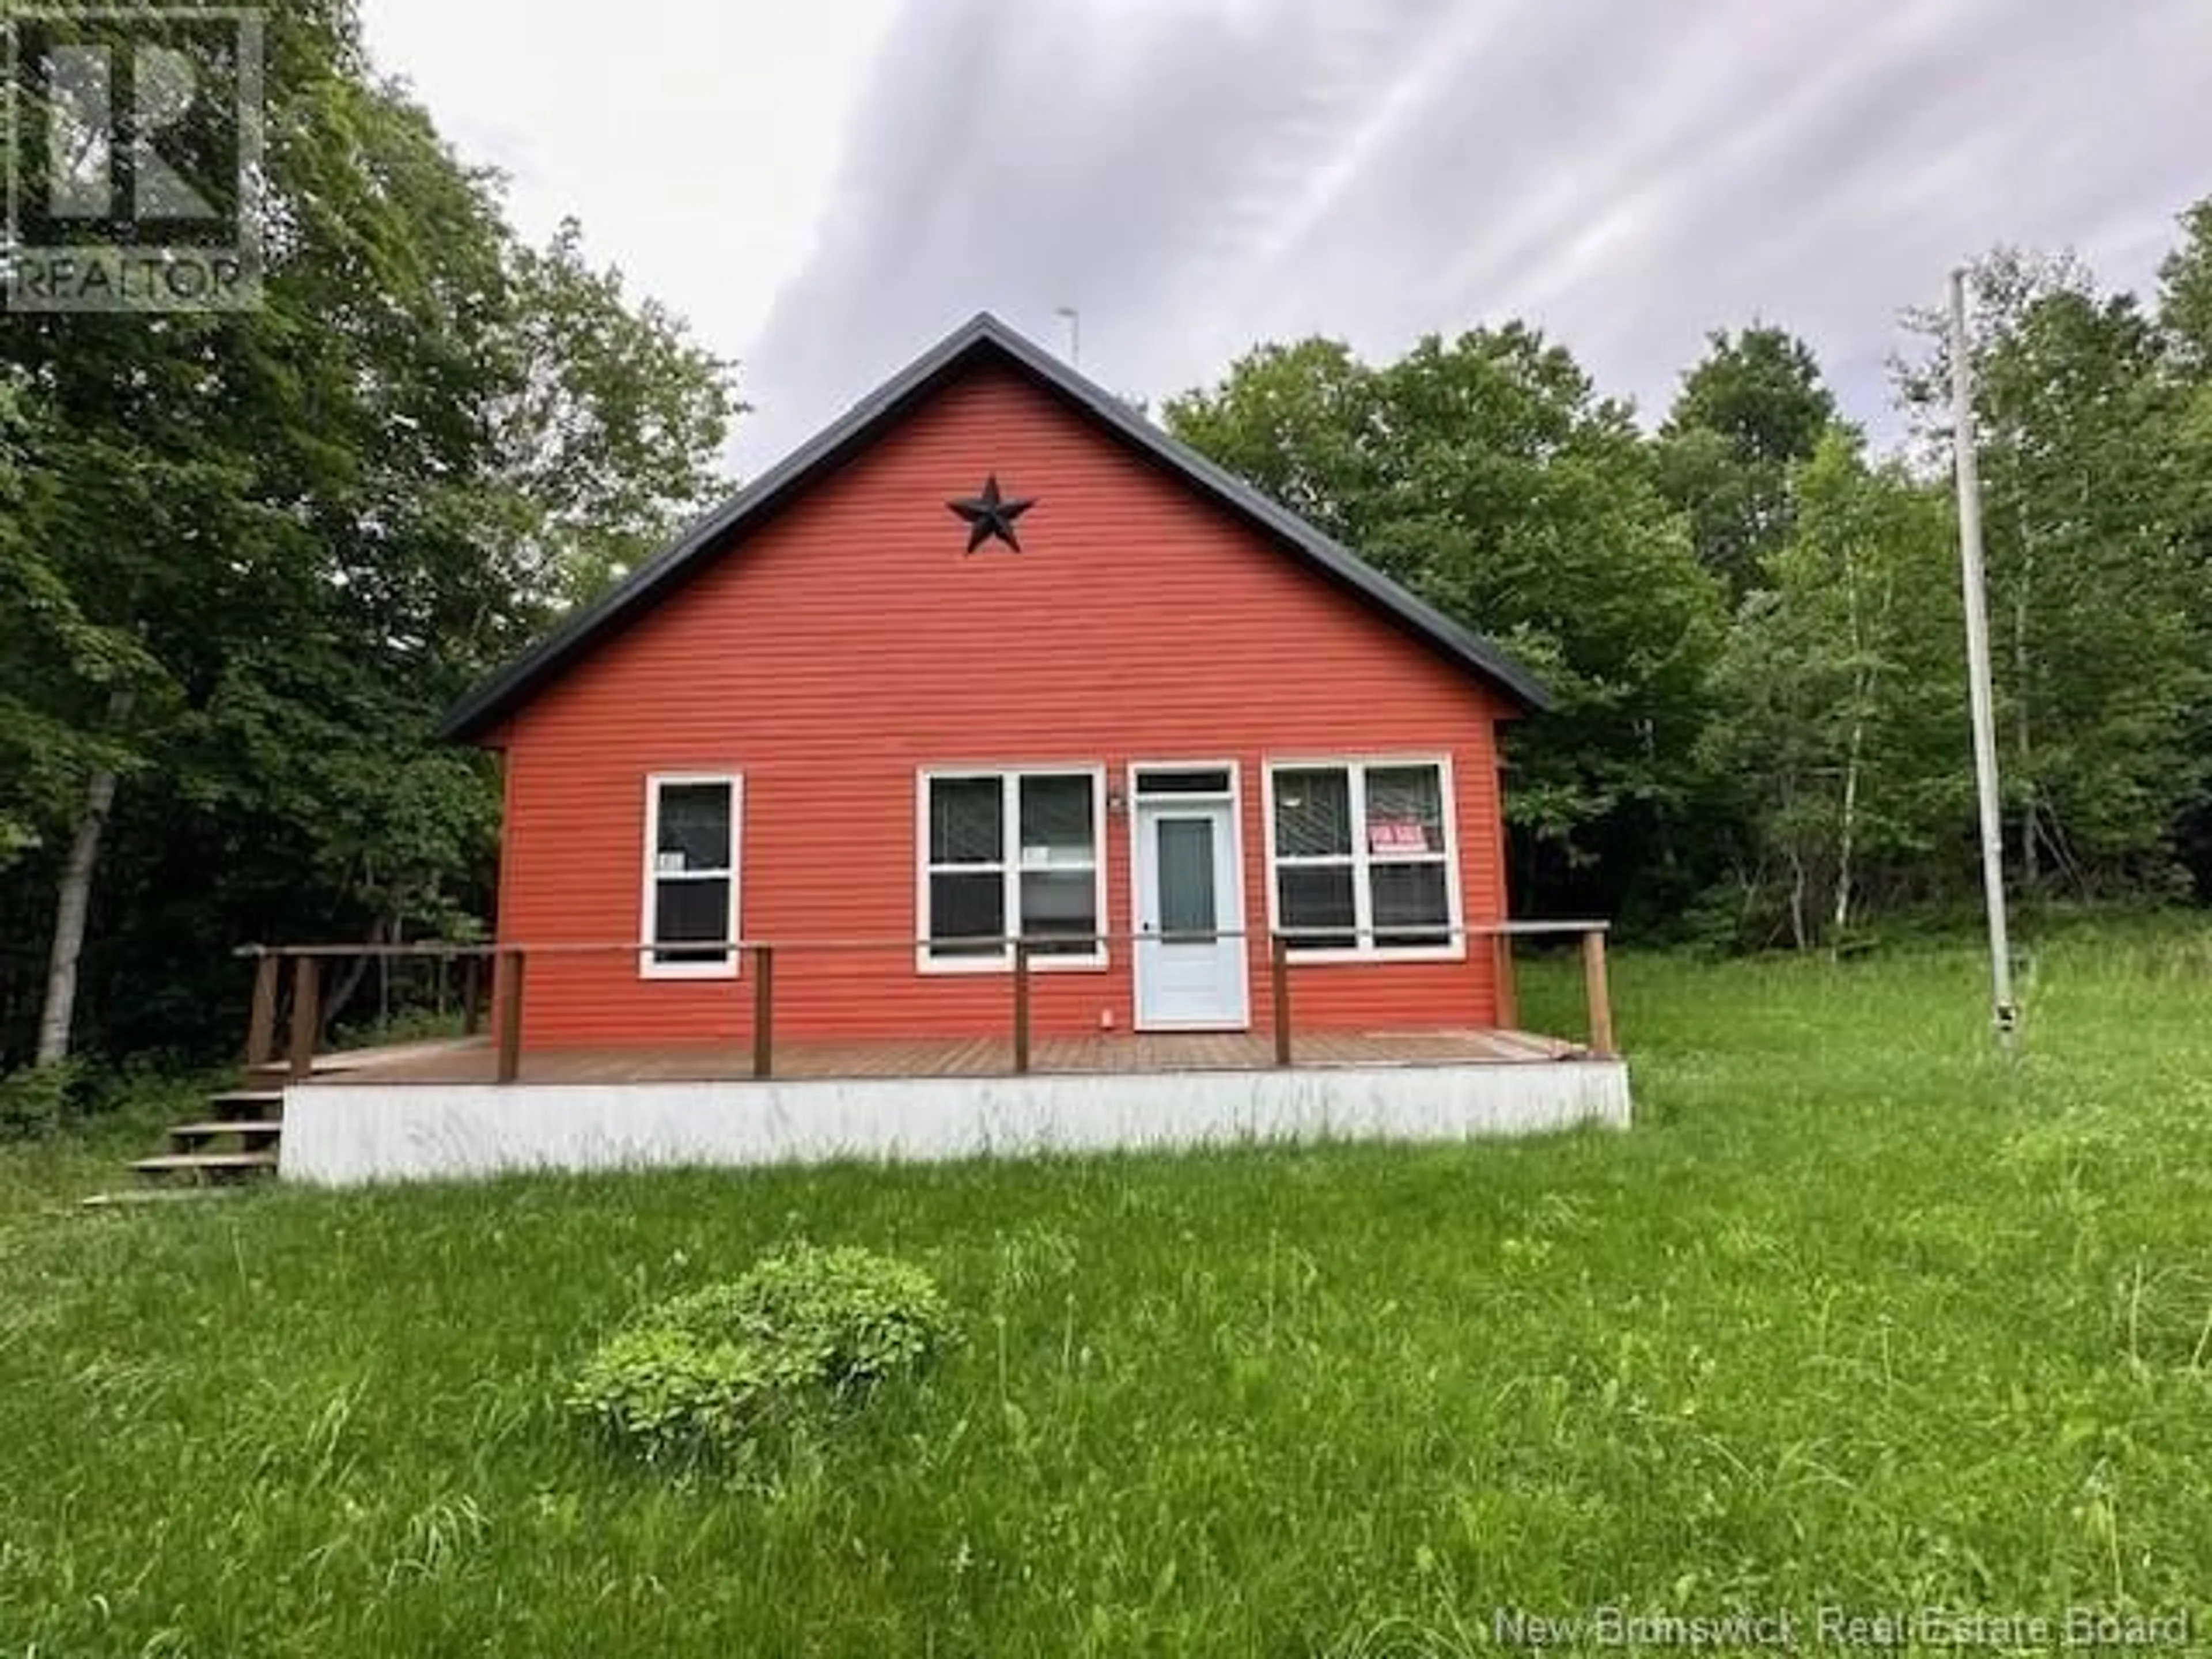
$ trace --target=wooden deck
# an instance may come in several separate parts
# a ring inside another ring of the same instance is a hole
[[[1296,1041],[1296,1069],[1354,1066],[1527,1064],[1586,1058],[1588,1050],[1570,1042],[1520,1031],[1468,1029],[1401,1033],[1302,1033]],[[1070,1075],[1273,1070],[1272,1040],[1263,1033],[1206,1033],[1037,1038],[1031,1051],[1032,1074]],[[1012,1073],[1012,1045],[1004,1038],[778,1043],[775,1056],[775,1079],[1003,1077]],[[606,1084],[745,1080],[751,1076],[750,1048],[735,1040],[727,1045],[539,1049],[522,1054],[519,1080],[525,1084]],[[495,1080],[496,1052],[487,1039],[326,1055],[316,1061],[316,1085],[489,1084]]]

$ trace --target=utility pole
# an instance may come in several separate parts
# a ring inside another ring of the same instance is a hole
[[[1954,453],[1971,708],[1992,988],[1993,1027],[2001,1048],[2009,1054],[2016,1044],[2020,1018],[2013,991],[2003,878],[2002,846],[1974,416],[1972,370],[1966,327],[1965,270],[1954,270],[1951,275],[1949,310]]]
[[[1061,306],[1055,308],[1055,314],[1067,322],[1069,332],[1069,365],[1079,370],[1081,362],[1080,314],[1078,308],[1068,306]]]

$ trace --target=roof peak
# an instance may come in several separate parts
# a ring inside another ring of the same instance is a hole
[[[528,651],[457,704],[441,724],[441,735],[459,741],[481,737],[592,646],[664,597],[702,559],[750,523],[769,513],[810,477],[864,447],[980,347],[993,346],[1053,395],[1070,404],[1118,439],[1167,467],[1194,489],[1222,503],[1324,576],[1449,659],[1530,708],[1548,708],[1551,699],[1539,681],[1490,641],[1460,626],[1311,525],[1173,436],[1125,402],[988,310],[981,310],[932,345],[720,507],[703,515],[597,601],[568,616]]]

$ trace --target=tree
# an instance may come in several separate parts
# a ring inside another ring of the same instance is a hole
[[[1369,368],[1327,341],[1264,348],[1241,361],[1220,386],[1173,399],[1165,411],[1172,430],[1340,536],[1371,562],[1466,625],[1497,637],[1547,680],[1559,707],[1508,735],[1515,779],[1507,809],[1522,839],[1523,881],[1543,889],[1536,902],[1599,886],[1601,901],[1621,902],[1636,879],[1663,886],[1666,854],[1679,853],[1697,794],[1689,760],[1703,717],[1705,675],[1722,635],[1721,601],[1655,486],[1642,441],[1625,406],[1601,398],[1571,355],[1522,325],[1423,341],[1396,363]],[[1632,844],[1661,855],[1632,864],[1615,856]]]
[[[85,617],[62,576],[23,527],[31,508],[23,459],[28,427],[19,380],[0,381],[0,612],[10,623],[0,635],[0,872],[41,845],[70,816],[70,805],[93,775],[120,769],[129,760],[79,724],[107,691],[130,684],[151,666],[127,634],[98,626]]]
[[[573,230],[543,253],[524,249],[503,220],[495,179],[457,160],[418,106],[372,73],[349,6],[327,0],[269,13],[264,304],[235,314],[18,316],[0,336],[0,364],[21,404],[15,535],[0,553],[0,586],[37,595],[43,627],[0,642],[0,662],[27,668],[0,720],[45,769],[29,809],[6,805],[21,855],[0,885],[0,919],[51,940],[35,1056],[58,1059],[81,1028],[80,981],[109,988],[95,1040],[120,1047],[199,1037],[233,940],[290,934],[380,939],[452,918],[482,884],[497,814],[489,767],[431,740],[437,714],[490,662],[510,653],[621,547],[699,504],[732,410],[726,371],[653,306],[629,307],[616,278],[586,270]]]
[[[619,271],[592,270],[582,254],[580,226],[570,218],[544,250],[520,249],[513,269],[518,385],[498,406],[496,428],[507,487],[526,508],[523,535],[558,603],[589,599],[668,539],[682,518],[728,492],[717,455],[731,421],[745,408],[733,396],[729,365],[692,343],[684,322],[650,299],[634,307],[626,301]]]
[[[1162,411],[1166,426],[1176,435],[1325,532],[1343,540],[1358,535],[1354,517],[1382,484],[1387,465],[1386,430],[1377,375],[1340,341],[1310,338],[1287,345],[1262,344],[1237,361],[1216,387],[1170,398]]]
[[[2156,326],[2170,402],[2161,513],[2179,557],[2199,574],[2212,574],[2212,198],[2181,215],[2182,240],[2161,264]],[[2212,791],[2203,791],[2185,805],[2177,834],[2178,851],[2191,869],[2199,896],[2212,901]],[[2195,747],[2200,754],[2212,750],[2212,705],[2197,710]],[[2199,612],[2199,635],[2212,640],[2212,614]],[[2200,593],[2212,592],[2212,580],[2199,584]]]
[[[155,783],[164,810],[220,792],[205,773],[226,687],[252,663],[345,637],[354,648],[331,653],[349,674],[369,674],[435,637],[437,578],[462,568],[425,528],[483,449],[465,397],[475,325],[492,314],[501,234],[486,180],[454,168],[418,112],[367,82],[345,12],[300,8],[271,19],[266,233],[270,265],[266,304],[237,314],[69,315],[17,319],[4,343],[42,417],[27,461],[36,483],[27,529],[88,623],[136,643],[147,670],[71,722],[116,757],[87,774],[55,883],[50,967],[35,1058],[48,1063],[67,1054],[101,854],[123,782]],[[70,718],[75,700],[64,682],[33,683],[52,717]]]
[[[1791,481],[1796,520],[1791,536],[1765,559],[1760,582],[1742,608],[1715,676],[1717,710],[1702,750],[1716,773],[1741,781],[1752,835],[1753,866],[1738,878],[1747,906],[1755,911],[1778,869],[1790,936],[1799,949],[1846,933],[1875,877],[1940,853],[1972,797],[1966,771],[1960,602],[1947,551],[1951,526],[1938,493],[1895,465],[1870,467],[1856,432],[1832,426]]]
[[[2159,337],[2131,296],[2100,295],[2080,262],[1999,251],[1973,269],[1973,351],[2000,735],[2013,857],[2025,884],[2061,882],[2078,891],[2161,885],[2172,876],[2175,822],[2206,778],[2201,734],[2208,687],[2206,572],[2172,525],[2174,447],[2186,411],[2161,365]],[[1932,343],[1903,382],[1931,445],[1948,441],[1948,359],[1937,319],[1921,319]]]
[[[2190,382],[2200,384],[2212,380],[2212,197],[2196,204],[2179,216],[2183,241],[2160,263],[2158,323],[2177,367]]]
[[[1806,343],[1778,328],[1756,325],[1733,335],[1717,331],[1709,336],[1707,356],[1689,371],[1656,444],[1660,485],[1667,498],[1688,514],[1697,556],[1739,596],[1763,580],[1765,559],[1789,538],[1794,514],[1790,484],[1793,470],[1807,460],[1837,415],[1833,398],[1823,382],[1816,357]]]

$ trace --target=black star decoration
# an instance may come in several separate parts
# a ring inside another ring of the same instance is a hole
[[[980,495],[957,499],[947,503],[949,509],[969,523],[969,532],[966,553],[973,555],[988,539],[1003,540],[1015,553],[1022,550],[1014,526],[1017,519],[1034,504],[1033,499],[1009,499],[1003,496],[995,473],[989,476]]]

